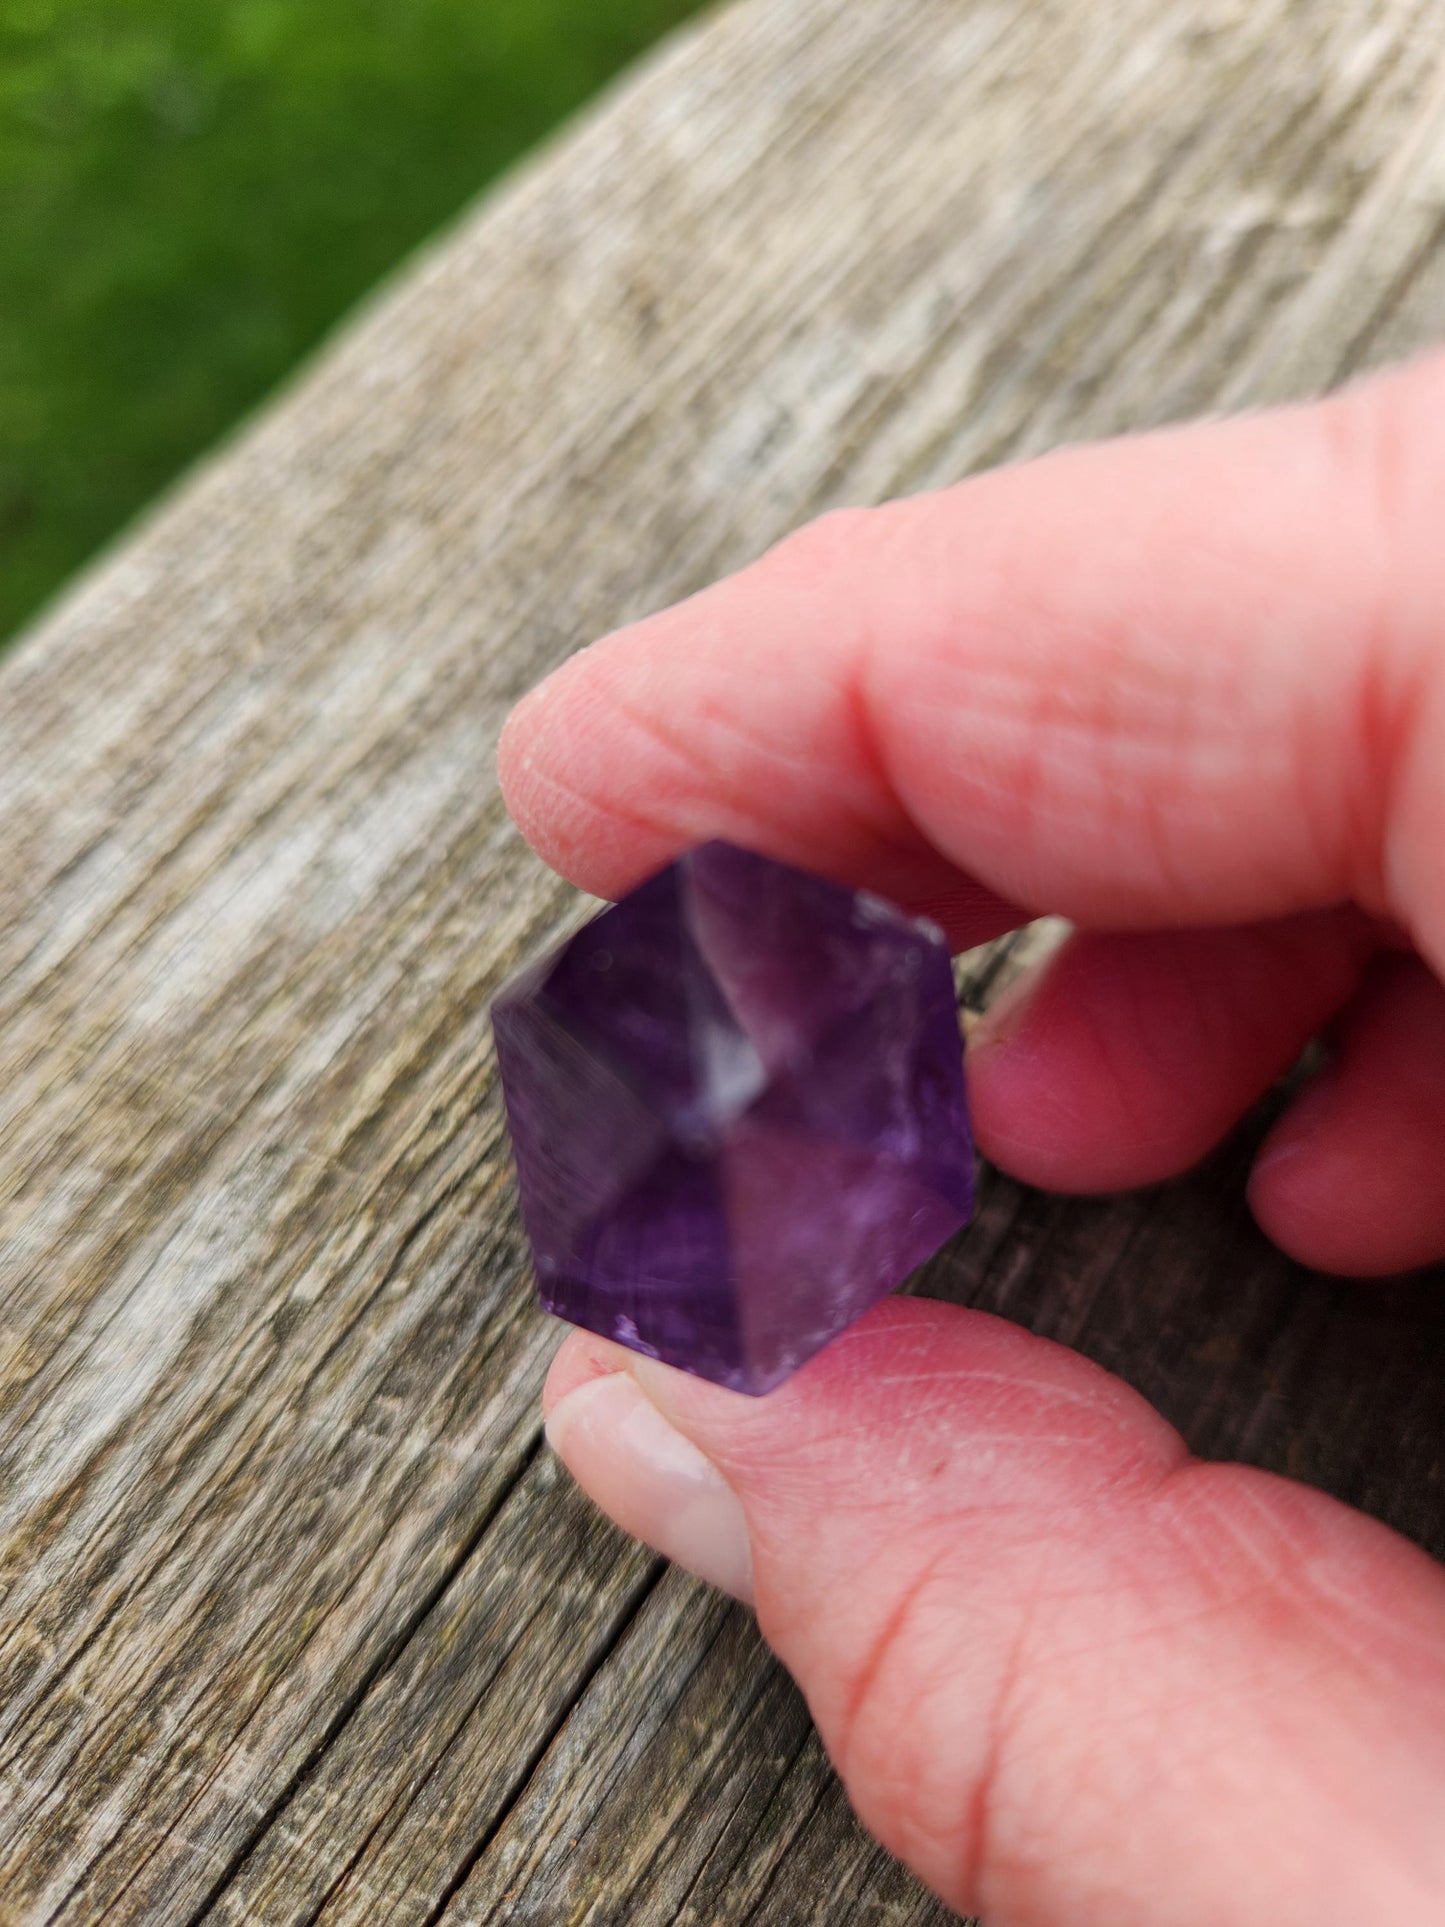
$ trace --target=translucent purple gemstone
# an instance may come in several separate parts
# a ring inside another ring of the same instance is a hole
[[[929,1256],[971,1216],[974,1180],[959,1028],[948,952],[939,934],[879,901],[720,842],[684,856],[504,987],[493,1007],[494,1031],[525,1219],[545,1307],[565,1319],[742,1392],[762,1393],[780,1382]]]

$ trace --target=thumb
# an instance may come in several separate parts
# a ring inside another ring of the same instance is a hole
[[[549,1438],[574,1475],[622,1526],[756,1605],[762,1632],[801,1687],[861,1819],[949,1903],[990,1921],[1076,1927],[1275,1927],[1333,1917],[1413,1924],[1445,1910],[1445,1575],[1407,1542],[1319,1493],[1246,1468],[1192,1462],[1176,1435],[1132,1391],[1077,1356],[983,1314],[897,1299],[875,1310],[769,1398],[749,1401],[578,1333],[559,1352],[547,1391]]]

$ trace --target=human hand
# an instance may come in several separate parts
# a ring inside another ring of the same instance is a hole
[[[1049,910],[1079,926],[1058,957],[987,1016],[970,1052],[970,1096],[982,1149],[1020,1178],[1075,1191],[1148,1183],[1193,1163],[1326,1027],[1332,1059],[1273,1127],[1250,1180],[1255,1215],[1284,1249],[1322,1268],[1386,1272],[1445,1254],[1445,358],[1309,407],[1064,453],[929,497],[823,520],[733,579],[580,655],[519,707],[502,742],[502,778],[514,815],[544,856],[585,888],[613,896],[690,844],[716,834],[877,890],[935,917],[962,947]],[[625,1528],[756,1605],[763,1633],[798,1680],[862,1819],[947,1900],[1002,1927],[1248,1927],[1341,1918],[1408,1923],[1445,1919],[1445,1574],[1402,1539],[1321,1494],[1243,1467],[1202,1465],[1129,1389],[1071,1353],[979,1313],[897,1299],[880,1306],[766,1400],[743,1400],[580,1333],[563,1345],[548,1385],[549,1436],[576,1478]]]

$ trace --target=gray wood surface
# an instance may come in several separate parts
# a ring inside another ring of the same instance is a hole
[[[576,644],[741,562],[814,511],[932,484],[1057,442],[1316,388],[1439,333],[1445,320],[1445,9],[1435,0],[752,0],[677,42],[404,275],[271,410],[83,583],[0,672],[0,1922],[936,1923],[944,1914],[856,1830],[790,1687],[743,1616],[621,1541],[568,1489],[539,1443],[536,1392],[556,1335],[532,1308],[505,1160],[485,1012],[499,978],[578,911],[508,829],[492,780],[492,747],[508,703]],[[1438,1279],[1365,1290],[1302,1277],[1253,1234],[1239,1199],[1248,1136],[1163,1193],[1078,1204],[987,1180],[981,1219],[923,1282],[1075,1342],[1144,1388],[1203,1451],[1244,1456],[1324,1484],[1445,1552],[1445,1298]]]

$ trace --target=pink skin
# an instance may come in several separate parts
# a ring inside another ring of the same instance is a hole
[[[970,1063],[984,1150],[1027,1180],[1079,1191],[1154,1181],[1196,1160],[1321,1030],[1333,1059],[1275,1127],[1250,1183],[1255,1214],[1285,1249],[1322,1268],[1383,1273],[1445,1255],[1445,357],[1315,406],[1065,453],[931,497],[826,519],[738,576],[581,654],[520,706],[502,741],[502,779],[518,822],[549,861],[586,888],[613,895],[693,841],[722,834],[928,908],[961,946],[1046,910],[1081,926],[1062,954],[987,1020]],[[1057,1347],[950,1307],[899,1302],[879,1309],[768,1400],[742,1401],[584,1336],[566,1341],[548,1384],[549,1435],[576,1477],[621,1524],[757,1606],[763,1631],[801,1683],[863,1819],[949,1900],[1002,1926],[1445,1919],[1445,1577],[1421,1554],[1321,1495],[1236,1467],[1201,1467],[1132,1393]]]

